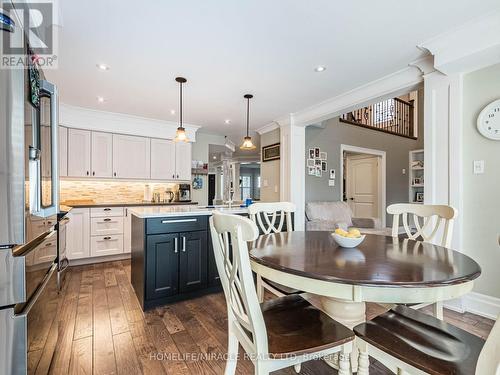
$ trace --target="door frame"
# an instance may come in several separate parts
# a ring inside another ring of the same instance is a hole
[[[343,183],[344,177],[344,164],[343,160],[344,156],[344,152],[354,152],[364,154],[372,155],[380,157],[381,161],[381,166],[379,169],[379,182],[378,191],[380,204],[379,211],[379,215],[382,225],[382,227],[386,228],[386,152],[381,150],[372,149],[344,144],[340,144],[340,199],[342,200],[343,195],[344,191]]]

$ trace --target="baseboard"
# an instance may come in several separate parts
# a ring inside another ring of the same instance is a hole
[[[465,311],[479,315],[491,319],[496,320],[500,313],[500,298],[493,297],[475,292],[470,292],[462,298]]]
[[[451,310],[461,313],[464,313],[465,311],[463,302],[462,298],[458,298],[456,299],[445,301],[443,302],[443,306],[448,309]]]
[[[70,266],[74,266],[92,264],[98,263],[115,261],[127,259],[130,259],[131,255],[130,253],[123,253],[125,254],[110,255],[106,256],[96,257],[77,259],[70,260],[69,263]]]

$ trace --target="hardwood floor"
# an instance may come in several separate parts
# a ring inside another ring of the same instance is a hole
[[[224,355],[226,351],[226,307],[223,293],[215,294],[154,309],[143,314],[130,283],[130,261],[119,261],[86,266],[72,267],[68,273],[58,312],[59,332],[56,353],[50,364],[50,373],[55,374],[179,374],[223,374],[225,364]],[[493,325],[493,321],[469,313],[461,314],[446,310],[445,317],[449,322],[479,336],[486,338]],[[311,361],[303,365],[301,374],[334,374],[335,372],[322,361]],[[253,364],[248,360],[239,360],[237,368],[237,374],[253,374]],[[369,374],[389,374],[388,370],[372,359]],[[47,360],[42,357],[37,369],[46,374]],[[274,373],[293,375],[295,371],[291,368]],[[46,345],[54,345],[48,339]]]

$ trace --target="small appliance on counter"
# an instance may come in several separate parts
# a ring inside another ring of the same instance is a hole
[[[191,197],[190,190],[191,189],[190,184],[179,184],[178,187],[177,195],[177,199],[175,199],[179,202],[189,202],[191,201]]]

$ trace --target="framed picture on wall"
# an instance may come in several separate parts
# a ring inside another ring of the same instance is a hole
[[[308,159],[307,162],[307,166],[310,167],[314,167],[315,165],[315,160],[313,159]]]
[[[314,159],[315,157],[315,151],[312,147],[312,149],[309,149],[309,159]]]
[[[262,161],[264,162],[269,161],[276,160],[280,159],[280,143],[276,143],[274,144],[262,147]]]
[[[326,162],[327,158],[327,152],[320,152],[320,158],[321,160],[325,160]]]
[[[318,159],[313,160],[315,161],[315,166],[321,168],[321,161],[322,160]]]
[[[320,157],[320,148],[316,148],[314,149],[315,153],[314,157],[317,159],[321,158]]]
[[[322,172],[321,168],[317,167],[315,169],[315,176],[318,177],[322,177]]]
[[[327,172],[327,163],[326,161],[322,161],[321,164],[321,168],[322,172]]]
[[[415,197],[415,201],[421,203],[419,202],[424,202],[424,193],[422,192],[416,192]]]
[[[315,176],[316,172],[316,168],[314,167],[308,167],[308,175]]]

